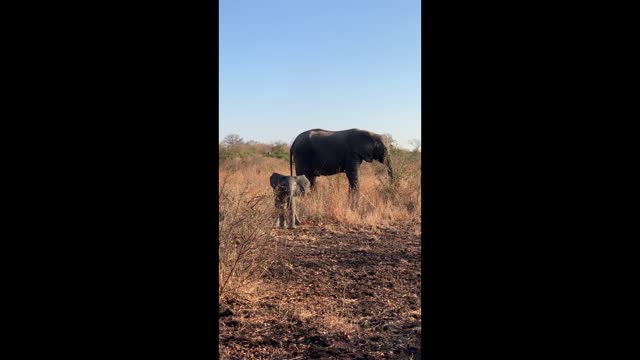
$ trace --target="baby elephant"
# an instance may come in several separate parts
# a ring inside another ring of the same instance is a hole
[[[285,223],[285,210],[288,210],[287,215],[288,229],[296,229],[296,224],[300,224],[296,211],[295,197],[300,196],[304,196],[305,192],[309,189],[310,183],[308,179],[304,175],[298,176],[285,176],[277,173],[273,173],[270,178],[270,182],[275,194],[275,205],[278,210],[278,223],[280,227],[284,227]]]

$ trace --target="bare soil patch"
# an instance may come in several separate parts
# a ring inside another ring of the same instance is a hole
[[[326,224],[316,222],[304,224],[295,230],[273,229],[274,242],[285,255],[272,266],[254,293],[228,300],[222,305],[231,309],[233,314],[219,319],[219,351],[221,359],[420,359],[421,305],[420,299],[421,263],[420,224],[401,224],[382,227]]]

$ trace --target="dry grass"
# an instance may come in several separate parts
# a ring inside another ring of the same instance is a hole
[[[269,195],[252,189],[235,180],[235,176],[229,175],[221,179],[219,191],[219,236],[218,240],[219,272],[219,301],[223,301],[225,297],[242,295],[242,292],[252,293],[251,289],[255,289],[263,274],[268,270],[274,259],[274,241],[270,233],[270,226],[275,212],[269,207],[271,200]]]
[[[273,204],[273,193],[269,183],[269,177],[274,172],[289,174],[289,162],[282,159],[267,157],[256,154],[252,156],[221,161],[219,172],[219,196],[220,212],[224,217],[219,223],[219,264],[220,282],[219,293],[222,298],[231,293],[239,293],[241,288],[248,288],[258,280],[276,258],[282,258],[282,254],[277,254],[273,249],[278,244],[269,232],[275,224],[276,214]],[[395,180],[389,179],[382,164],[364,162],[361,167],[359,207],[352,209],[348,206],[348,182],[345,174],[317,178],[317,191],[298,201],[299,213],[303,223],[319,225],[335,223],[371,226],[387,226],[391,224],[420,222],[421,201],[420,168],[419,157],[411,158],[405,154],[394,159]]]
[[[302,221],[309,221],[313,223],[342,223],[373,226],[420,221],[421,201],[421,169],[419,157],[406,158],[394,158],[395,181],[390,181],[382,164],[364,162],[361,167],[360,198],[359,206],[352,211],[348,206],[348,182],[345,174],[317,178],[317,191],[298,201]],[[250,189],[255,193],[271,196],[272,192],[269,183],[269,177],[274,171],[284,175],[289,175],[289,162],[280,159],[257,156],[245,159],[235,159],[223,162],[219,170],[219,179],[229,178],[234,180],[234,185]]]
[[[226,359],[279,358],[331,358],[341,353],[364,358],[412,358],[419,352],[420,310],[419,224],[421,220],[420,154],[405,154],[392,158],[396,180],[390,181],[383,166],[377,163],[363,163],[361,168],[360,203],[354,211],[348,207],[348,184],[345,174],[317,178],[317,191],[298,201],[302,226],[296,230],[276,229],[276,215],[269,177],[274,172],[289,175],[289,162],[282,159],[255,155],[221,161],[219,171],[220,186],[219,191],[220,204],[219,239],[220,305],[233,307],[234,315],[221,320],[220,357]]]
[[[219,195],[220,213],[224,215],[219,224],[220,294],[222,298],[230,293],[238,293],[241,288],[246,288],[260,278],[275,259],[283,256],[273,250],[279,244],[270,233],[275,224],[276,214],[273,204],[273,193],[269,183],[269,177],[274,172],[289,174],[289,162],[282,159],[261,156],[258,151],[251,156],[221,161],[219,172]],[[362,164],[360,180],[360,200],[357,208],[351,209],[348,205],[348,182],[345,174],[317,178],[317,191],[298,201],[300,217],[303,223],[320,225],[336,223],[375,227],[401,223],[415,223],[421,221],[421,167],[419,155],[396,152],[397,156],[393,158],[395,180],[389,179],[383,165],[376,162]]]

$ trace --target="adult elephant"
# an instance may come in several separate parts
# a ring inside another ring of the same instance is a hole
[[[321,129],[312,129],[298,135],[291,146],[290,151],[290,170],[293,177],[293,165],[295,161],[296,175],[305,175],[310,182],[310,191],[315,189],[317,176],[326,176],[341,173],[346,173],[349,183],[350,198],[357,194],[359,187],[359,169],[363,160],[369,162],[375,160],[385,165],[389,175],[393,180],[393,171],[388,149],[382,136],[365,130],[353,129],[338,131],[329,131]]]

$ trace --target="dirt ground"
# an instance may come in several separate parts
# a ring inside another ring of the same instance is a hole
[[[421,347],[421,247],[420,224],[379,227],[359,227],[318,223],[301,225],[297,230],[274,229],[275,242],[284,255],[271,268],[254,294],[243,299],[238,298],[225,304],[233,314],[219,319],[219,352],[222,359],[420,359]]]

